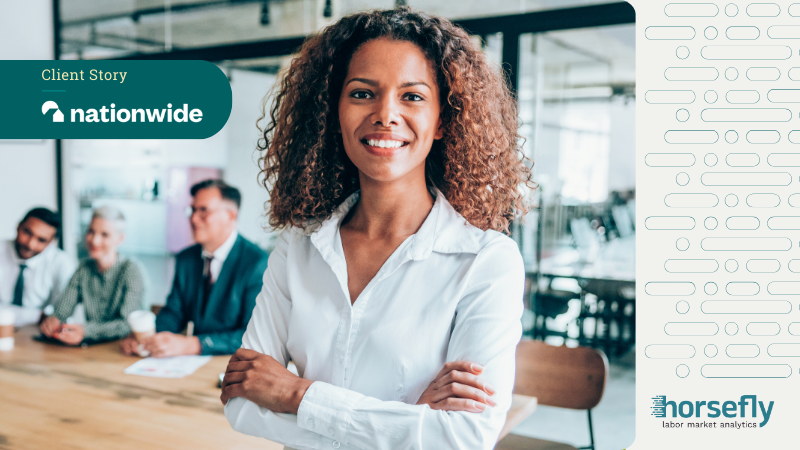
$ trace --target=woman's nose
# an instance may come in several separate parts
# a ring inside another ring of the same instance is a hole
[[[391,96],[386,96],[378,102],[377,109],[373,116],[373,124],[380,124],[387,127],[400,124],[399,103]]]

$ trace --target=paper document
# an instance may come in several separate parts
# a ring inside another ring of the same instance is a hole
[[[181,378],[191,374],[210,360],[212,356],[194,356],[189,355],[164,358],[154,358],[150,357],[138,361],[124,370],[124,374],[129,374],[154,377],[171,378]]]

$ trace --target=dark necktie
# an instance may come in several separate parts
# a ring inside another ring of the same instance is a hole
[[[211,261],[213,260],[213,256],[207,257],[203,257],[204,262],[203,273],[203,296],[201,308],[201,315],[205,315],[205,311],[213,284],[212,276],[211,271]]]
[[[14,289],[13,305],[22,306],[23,293],[24,283],[24,270],[27,266],[24,264],[19,264],[20,270]]]

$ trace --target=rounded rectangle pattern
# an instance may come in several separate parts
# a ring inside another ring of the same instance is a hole
[[[713,17],[717,15],[720,9],[713,3],[670,3],[665,6],[664,11],[665,15],[669,17]]]
[[[791,322],[788,327],[788,331],[791,335],[796,336],[800,336],[800,322]]]
[[[757,103],[760,99],[760,94],[755,90],[731,90],[727,92],[725,97],[727,102],[734,104],[752,104]]]
[[[648,153],[645,157],[645,164],[651,167],[690,167],[694,165],[696,161],[694,154],[690,153]]]
[[[747,15],[751,17],[777,17],[780,13],[780,8],[777,4],[773,3],[750,3],[745,10]]]
[[[701,111],[701,119],[706,122],[789,122],[792,118],[792,114],[790,110],[785,108],[706,108]]]
[[[749,272],[754,273],[773,273],[777,272],[780,268],[780,262],[776,259],[749,259],[746,264],[746,268]]]
[[[758,336],[773,336],[777,335],[780,331],[780,325],[776,322],[750,322],[746,327],[746,331],[749,335]]]
[[[728,357],[735,358],[752,358],[757,357],[760,353],[760,348],[755,344],[730,344],[726,346],[726,353]]]
[[[712,144],[718,142],[719,136],[717,132],[713,130],[670,130],[665,133],[664,138],[667,143],[672,144]]]
[[[787,172],[706,172],[701,175],[701,184],[708,186],[788,186],[792,180],[791,174]]]
[[[791,48],[784,45],[708,45],[701,48],[701,55],[704,59],[711,60],[784,60],[790,58],[792,54]]]
[[[787,378],[792,374],[792,370],[791,366],[784,364],[706,364],[701,367],[701,375],[706,378]]]
[[[719,77],[719,73],[717,69],[713,67],[668,67],[664,73],[665,79],[672,81],[714,81]]]
[[[715,194],[707,193],[693,193],[679,194],[669,194],[664,198],[665,206],[679,208],[701,208],[714,207],[719,203],[719,199]]]
[[[796,193],[791,195],[790,195],[788,199],[788,202],[791,207],[800,207],[800,193]]]
[[[747,205],[751,207],[764,208],[770,208],[778,206],[780,203],[780,198],[777,194],[771,193],[754,193],[748,195],[746,199]]]
[[[645,219],[645,227],[649,230],[692,230],[695,226],[695,219],[690,216],[653,216]]]
[[[754,81],[777,81],[780,77],[780,70],[775,67],[750,67],[746,72],[746,76],[749,80]]]
[[[645,30],[645,38],[652,40],[692,40],[695,36],[695,31],[693,27],[689,26],[648,26]]]
[[[654,359],[682,359],[695,357],[696,352],[694,346],[687,344],[652,344],[645,347],[645,356]]]
[[[730,216],[726,221],[726,227],[730,230],[755,230],[759,228],[760,222],[758,218],[753,216]]]
[[[726,284],[726,291],[729,295],[738,296],[749,296],[756,295],[760,292],[760,288],[758,283],[749,281],[739,281],[735,282],[730,282]]]
[[[791,249],[791,239],[784,237],[708,237],[701,240],[701,249],[709,251],[787,251]]]
[[[726,164],[732,167],[752,167],[757,166],[760,162],[760,157],[755,153],[730,153],[725,157]]]
[[[770,89],[767,93],[767,98],[770,102],[775,103],[796,103],[800,102],[800,89]]]
[[[760,36],[760,32],[758,27],[752,26],[730,26],[726,28],[726,37],[731,40],[755,40]]]
[[[767,36],[772,39],[800,39],[800,26],[794,25],[773,25],[768,27],[767,32]]]
[[[767,156],[767,161],[770,166],[777,167],[800,167],[800,153],[772,153]]]
[[[665,261],[664,267],[667,272],[674,273],[712,273],[718,271],[719,265],[717,261],[713,259],[669,259]]]
[[[645,102],[652,104],[689,104],[694,102],[696,98],[694,91],[690,90],[650,90],[645,92]]]
[[[791,311],[791,302],[784,300],[707,300],[702,302],[701,307],[701,311],[706,314],[789,314]]]
[[[767,289],[768,293],[775,295],[800,295],[800,281],[773,281],[768,284]]]
[[[755,144],[774,144],[780,141],[780,132],[773,130],[751,130],[746,133],[746,139],[748,143]]]
[[[800,273],[800,259],[791,259],[788,264],[788,268],[791,272],[796,273]]]
[[[695,294],[695,285],[691,282],[648,282],[645,286],[645,293],[652,296],[682,296]]]
[[[775,216],[769,218],[767,222],[768,229],[776,230],[800,230],[800,216]]]
[[[674,336],[712,336],[717,334],[719,330],[718,325],[714,322],[670,322],[665,324],[664,330],[667,335]]]
[[[800,344],[796,343],[773,343],[768,346],[767,351],[768,355],[774,357],[800,357]]]

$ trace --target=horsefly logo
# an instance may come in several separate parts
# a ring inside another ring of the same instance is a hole
[[[54,122],[64,122],[64,114],[60,110],[57,104],[53,101],[46,101],[42,106],[42,115],[47,114],[48,110],[55,109],[55,112],[53,113],[52,120]]]
[[[651,406],[651,415],[658,417],[666,417],[666,396],[657,396],[652,398],[653,402],[653,406]]]

